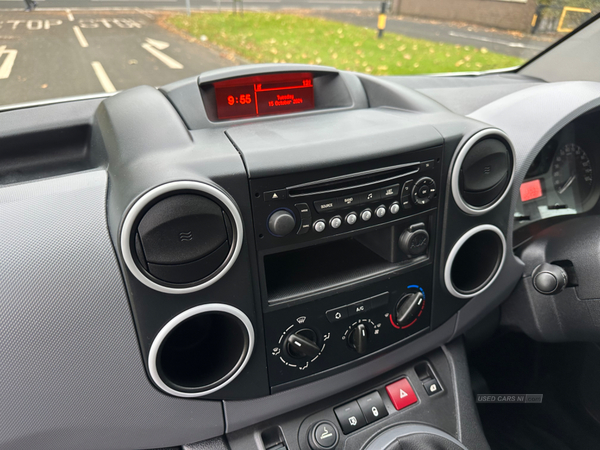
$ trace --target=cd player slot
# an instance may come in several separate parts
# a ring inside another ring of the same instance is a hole
[[[287,188],[289,197],[297,197],[322,194],[333,193],[351,189],[368,187],[376,184],[393,181],[403,177],[409,176],[418,172],[421,166],[421,162],[415,162],[377,170],[357,173],[303,184]]]

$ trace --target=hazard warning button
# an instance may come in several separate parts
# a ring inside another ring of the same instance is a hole
[[[386,391],[396,410],[400,410],[412,404],[416,403],[418,399],[407,378],[403,378],[385,387]]]

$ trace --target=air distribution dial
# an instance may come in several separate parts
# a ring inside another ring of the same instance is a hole
[[[367,349],[367,345],[369,340],[369,331],[366,325],[361,323],[359,324],[350,331],[348,338],[348,345],[358,353],[362,354],[366,353]]]
[[[279,209],[274,212],[270,215],[268,222],[268,227],[270,232],[274,235],[278,237],[282,237],[287,235],[295,229],[296,225],[296,221],[294,216],[291,212],[286,209]]]
[[[309,358],[309,359],[313,358],[319,354],[321,350],[318,344],[318,340],[316,332],[308,327],[297,331],[287,337],[285,344],[287,352],[292,358],[301,359]]]
[[[423,304],[424,298],[422,292],[413,292],[411,293],[407,293],[402,296],[396,305],[394,312],[394,322],[400,327],[404,327],[412,323],[418,316]]]

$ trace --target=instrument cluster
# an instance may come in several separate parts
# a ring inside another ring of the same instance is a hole
[[[579,214],[589,211],[597,204],[600,193],[598,181],[600,177],[600,135],[595,126],[600,118],[600,112],[594,112],[581,117],[567,125],[548,142],[533,161],[520,188],[520,196],[514,213],[515,231],[525,229],[528,225],[551,218]]]

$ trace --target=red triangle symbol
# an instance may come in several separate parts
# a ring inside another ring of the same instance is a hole
[[[400,389],[400,397],[401,399],[409,395],[404,391],[405,390]]]

